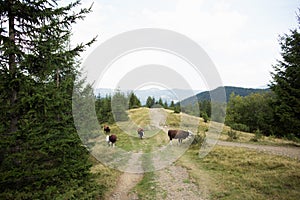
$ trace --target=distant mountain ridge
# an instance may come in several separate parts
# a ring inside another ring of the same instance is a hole
[[[194,104],[195,103],[198,101],[211,100],[211,95],[215,97],[217,98],[215,99],[223,99],[225,100],[226,98],[226,102],[228,102],[231,94],[233,93],[240,96],[247,96],[253,93],[258,93],[270,91],[270,89],[268,88],[262,89],[246,88],[230,86],[226,86],[222,87],[219,87],[211,91],[206,91],[198,93],[196,96],[194,96],[187,98],[182,101],[181,102],[182,105]],[[223,96],[223,93],[225,89],[225,93],[226,97],[225,98],[221,97],[221,95]]]
[[[165,101],[169,103],[173,100],[175,104],[176,103],[187,98],[199,93],[200,91],[201,90],[196,90],[194,91],[186,89],[170,89],[172,90],[153,88],[148,88],[150,89],[140,90],[134,90],[136,91],[131,90],[121,90],[124,94],[128,94],[132,91],[133,91],[136,96],[138,97],[142,104],[143,105],[145,105],[146,101],[149,96],[154,97],[156,101],[158,101],[160,97],[164,103]],[[99,93],[101,97],[105,97],[107,95],[112,95],[116,91],[115,90],[107,88],[97,88],[93,93],[97,96]]]
[[[133,91],[140,100],[143,106],[146,102],[148,96],[153,97],[158,101],[160,97],[164,103],[166,100],[169,104],[172,100],[175,103],[179,102],[183,105],[193,104],[198,101],[211,100],[211,96],[212,96],[219,101],[223,102],[223,100],[229,101],[230,94],[234,92],[237,95],[246,96],[252,93],[265,92],[271,90],[267,88],[265,89],[255,88],[248,88],[229,86],[225,86],[223,87],[219,87],[211,91],[202,91],[204,92],[180,89],[174,89],[170,90],[164,89],[152,88],[144,90],[137,90]],[[99,88],[94,91],[96,97],[99,93],[101,97],[105,97],[107,95],[111,95],[114,93],[114,89],[103,88]],[[127,94],[133,90],[128,90],[124,91],[120,91]],[[226,97],[223,96],[225,90]]]

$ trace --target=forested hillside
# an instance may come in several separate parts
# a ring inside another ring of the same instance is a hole
[[[90,8],[77,9],[81,1],[74,2],[60,8],[55,1],[19,1],[9,0],[0,2],[1,27],[0,32],[0,59],[1,63],[0,70],[0,108],[1,112],[0,119],[0,199],[82,199],[95,198],[99,193],[90,173],[89,152],[83,147],[74,125],[72,113],[72,96],[75,78],[79,74],[78,63],[78,56],[90,43],[70,47],[71,25],[77,22],[90,12]]]
[[[184,105],[196,103],[198,101],[210,101],[211,99],[211,97],[209,96],[213,95],[218,96],[218,94],[220,94],[222,89],[224,88],[226,96],[226,102],[228,102],[230,98],[230,95],[233,93],[240,96],[246,96],[253,93],[260,93],[269,91],[269,89],[262,89],[246,88],[229,86],[225,86],[223,87],[219,87],[211,91],[205,91],[200,93],[193,97],[187,98],[180,102]]]

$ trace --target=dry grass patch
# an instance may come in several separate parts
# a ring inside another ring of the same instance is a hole
[[[147,108],[141,107],[143,108],[132,109],[128,111],[128,112],[131,122],[135,123],[138,127],[145,127],[150,125],[150,116],[149,109]]]
[[[233,147],[223,147],[217,146],[214,150],[207,155],[204,159],[199,159],[198,154],[198,149],[190,149],[185,156],[188,156],[193,164],[186,164],[191,166],[196,165],[200,172],[197,176],[197,171],[191,172],[192,175],[199,180],[199,176],[202,176],[203,172],[207,173],[210,178],[210,180],[207,187],[210,188],[210,199],[297,199],[300,195],[300,163],[299,161],[283,157],[266,154],[251,150]]]
[[[166,120],[166,124],[167,126],[176,128],[180,127],[180,125],[181,115],[176,113],[169,113]]]

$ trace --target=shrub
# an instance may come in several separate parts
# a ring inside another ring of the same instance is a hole
[[[193,139],[192,145],[200,145],[204,142],[205,136],[197,134],[197,135],[194,136],[194,141]]]
[[[177,105],[174,109],[174,113],[178,113],[177,114],[181,112],[181,108],[178,106]]]
[[[205,123],[208,122],[209,118],[206,112],[202,112],[204,113],[201,113],[201,117],[203,118]]]
[[[263,135],[261,131],[258,129],[257,129],[254,134],[255,134],[253,138],[250,139],[250,141],[257,142],[261,139]]]
[[[230,127],[235,130],[247,132],[250,132],[250,129],[247,125],[238,123],[232,123],[234,124],[230,124]]]
[[[231,129],[227,132],[228,138],[229,142],[230,141],[238,139],[238,137],[237,132]]]

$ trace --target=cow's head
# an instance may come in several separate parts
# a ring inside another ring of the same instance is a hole
[[[194,135],[193,134],[190,130],[189,130],[188,129],[189,137]]]

